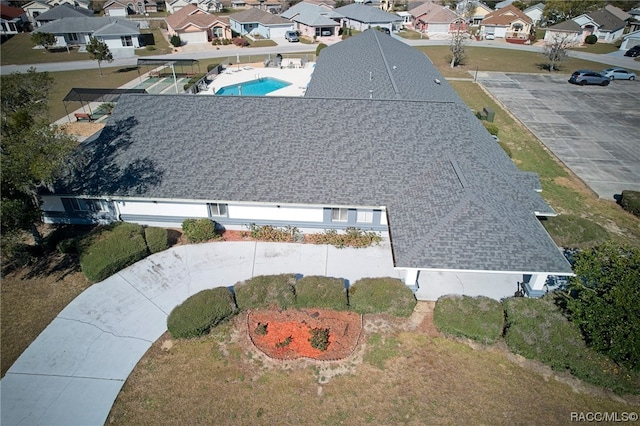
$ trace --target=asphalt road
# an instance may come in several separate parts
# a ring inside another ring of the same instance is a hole
[[[301,43],[288,43],[284,41],[277,46],[258,48],[226,48],[218,50],[214,49],[191,52],[185,52],[154,56],[154,58],[173,59],[196,59],[223,58],[248,55],[281,54],[308,52],[315,49],[315,46]],[[0,67],[0,74],[8,74],[14,72],[26,72],[31,66],[40,71],[48,71],[53,72],[69,70],[90,69],[98,68],[97,62],[92,60],[80,61],[25,65],[8,65]],[[569,55],[578,58],[636,70],[640,70],[640,62],[622,56],[622,52],[616,52],[606,55],[600,55],[581,52],[571,51]],[[538,46],[532,46],[509,44],[502,40],[484,41],[471,40],[467,46],[474,47],[489,47],[516,50],[525,50],[535,52],[541,52],[542,48]],[[394,35],[395,38],[413,46],[436,45],[449,45],[449,40],[406,40]],[[107,66],[114,67],[127,67],[136,65],[138,57],[116,59]]]
[[[624,189],[640,191],[640,81],[613,81],[608,87],[594,86],[580,86],[568,84],[566,76],[532,74],[479,73],[478,80],[500,103],[534,133],[538,139],[602,198],[611,200]]]

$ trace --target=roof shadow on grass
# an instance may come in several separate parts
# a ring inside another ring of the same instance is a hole
[[[95,139],[85,141],[75,156],[69,175],[62,183],[62,188],[58,188],[56,192],[61,193],[61,189],[67,193],[102,196],[111,195],[139,195],[144,194],[152,187],[159,184],[162,180],[163,172],[157,168],[153,160],[144,157],[135,152],[127,153],[133,142],[131,134],[131,130],[140,123],[135,118],[131,117],[126,119],[115,121],[107,125]]]

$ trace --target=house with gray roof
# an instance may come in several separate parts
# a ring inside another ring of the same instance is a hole
[[[249,224],[298,227],[305,234],[352,227],[380,232],[391,247],[394,265],[421,300],[434,300],[445,293],[480,294],[498,298],[512,295],[524,279],[531,291],[542,291],[548,275],[570,275],[572,269],[537,218],[556,215],[537,193],[541,190],[537,175],[519,170],[424,54],[378,31],[371,30],[322,50],[305,97],[237,97],[123,94],[105,127],[98,135],[82,143],[67,174],[53,186],[53,191],[42,194],[44,218],[47,223],[107,223],[118,220],[176,228],[187,218],[210,218],[228,229],[246,229]],[[328,82],[334,78],[347,80],[334,88]],[[350,67],[334,67],[350,57]],[[347,93],[342,90],[348,86],[356,86]]]
[[[573,44],[583,44],[585,39],[590,35],[594,35],[598,37],[598,42],[613,43],[622,37],[626,24],[626,22],[607,9],[601,9],[580,15],[570,20],[565,21],[549,27],[545,34],[544,41],[549,42],[555,38],[568,38]]]
[[[344,17],[329,7],[314,4],[303,1],[296,4],[281,14],[280,16],[293,22],[296,30],[300,32],[301,34],[311,38],[315,37],[319,38],[337,35],[340,27],[340,21]]]
[[[255,34],[267,39],[276,38],[284,38],[285,32],[293,30],[293,23],[284,18],[266,11],[254,8],[250,8],[239,12],[234,13],[228,16],[231,30],[239,34],[243,35],[247,34],[251,35]]]
[[[65,18],[78,18],[93,17],[93,11],[86,9],[69,5],[70,4],[63,4],[56,6],[47,11],[42,13],[35,17],[38,27],[46,24],[55,21]]]
[[[81,51],[92,36],[106,43],[114,57],[128,57],[136,55],[134,49],[140,47],[139,38],[140,34],[139,23],[120,18],[102,17],[79,17],[75,18],[63,18],[43,25],[34,31],[55,34],[57,47],[78,46]]]
[[[389,13],[374,7],[361,4],[352,3],[334,10],[345,18],[342,19],[342,26],[361,31],[371,28],[387,28],[391,31],[397,31],[403,26],[403,18],[395,14]]]

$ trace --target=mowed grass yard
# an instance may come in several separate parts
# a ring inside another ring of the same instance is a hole
[[[157,343],[141,361],[123,390],[110,418],[118,424],[182,423],[186,422],[234,424],[304,423],[389,424],[461,423],[461,419],[473,419],[474,423],[569,423],[571,411],[631,411],[628,405],[598,394],[574,392],[571,387],[517,365],[501,350],[472,350],[466,345],[442,338],[432,338],[416,333],[383,336],[386,346],[371,353],[374,359],[380,354],[389,359],[382,370],[365,361],[352,373],[333,379],[320,390],[316,369],[308,368],[286,372],[254,365],[241,347],[229,343],[224,354],[219,343],[228,340],[229,330],[223,328],[205,339],[180,342],[169,351],[162,351]],[[536,138],[505,112],[476,84],[470,81],[452,81],[454,87],[471,108],[479,109],[486,105],[494,107],[501,140],[512,150],[514,160],[521,169],[535,171],[540,175],[544,190],[542,194],[558,212],[587,219],[606,228],[613,239],[640,245],[640,221],[624,212],[612,202],[600,200],[540,145]],[[68,274],[56,275],[49,268],[29,269],[2,277],[2,374],[60,310],[88,285],[73,267]],[[473,47],[467,64],[463,69],[449,70],[446,46],[423,48],[445,76],[469,78],[471,70],[525,72],[543,72],[538,65],[543,59],[535,53]],[[72,87],[117,87],[139,77],[136,69],[105,68],[101,79],[97,70],[70,71],[52,74],[57,84],[50,98],[51,119],[65,115],[62,99]],[[560,245],[591,245],[599,241],[584,237],[584,229],[568,232],[562,227],[550,232]],[[573,60],[562,68],[568,73],[577,68],[603,68],[607,65]],[[200,61],[201,69],[219,60]]]

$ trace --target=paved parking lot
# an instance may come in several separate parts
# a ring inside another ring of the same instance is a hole
[[[568,75],[480,73],[477,80],[514,115],[523,123],[562,161],[602,198],[611,199],[625,189],[640,191],[640,81],[613,81],[608,87],[592,86],[579,86],[568,84]]]

